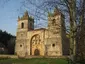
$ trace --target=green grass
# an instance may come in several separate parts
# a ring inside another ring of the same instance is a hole
[[[0,59],[0,64],[68,64],[67,60],[66,59],[62,59],[52,58],[33,58],[29,59]]]

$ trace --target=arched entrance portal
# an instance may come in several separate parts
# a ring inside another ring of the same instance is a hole
[[[34,54],[34,55],[38,56],[36,55],[40,55],[40,51],[37,49],[35,49]]]
[[[39,34],[36,34],[32,36],[30,46],[30,55],[40,55],[40,49],[37,47],[39,47],[41,42],[39,41],[41,41],[40,36]]]
[[[42,41],[39,34],[36,34],[32,36],[30,43],[30,55],[36,55],[34,56],[41,55],[39,56],[44,55],[43,49],[44,47],[43,48],[43,43],[40,41]]]

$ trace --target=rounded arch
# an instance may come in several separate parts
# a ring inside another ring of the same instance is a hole
[[[21,28],[24,28],[24,23],[22,21],[21,26]]]
[[[35,49],[34,51],[34,55],[37,55],[35,56],[40,55],[40,53],[39,49]]]
[[[40,41],[40,35],[38,34],[36,34],[31,37],[30,46],[30,55],[32,55],[32,45],[35,44],[33,45],[40,44],[41,39]],[[34,50],[34,54],[35,56],[35,52]]]
[[[38,34],[36,34],[32,36],[31,39],[32,41],[32,38],[36,36],[41,36]]]

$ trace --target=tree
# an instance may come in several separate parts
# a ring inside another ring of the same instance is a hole
[[[85,5],[85,0],[82,0],[79,2],[80,6],[78,7],[78,11],[79,15],[78,13],[79,17],[79,24],[77,32],[77,40],[78,38],[77,44],[78,51],[77,49],[77,51],[78,55],[77,53],[78,60],[84,60],[85,58],[85,50],[84,52],[85,46],[85,39],[84,41],[85,37],[85,24],[84,26],[85,22],[85,19],[84,21],[85,17],[85,7],[84,3]]]
[[[0,44],[3,44],[3,46],[1,45],[0,47],[6,49],[7,49],[9,54],[13,54],[14,52],[15,39],[15,36],[14,36],[10,34],[5,31],[0,30]],[[7,52],[6,51],[6,53],[7,53]]]
[[[84,9],[85,11],[84,0],[82,0],[82,3],[81,2],[81,0],[44,0],[41,5],[37,6],[37,4],[32,2],[33,1],[27,0],[28,1],[35,6],[36,6],[37,10],[39,9],[40,10],[38,11],[43,10],[46,12],[45,10],[47,9],[47,11],[51,10],[49,9],[54,7],[57,6],[62,10],[60,11],[65,11],[63,12],[67,14],[65,15],[70,14],[68,15],[69,17],[68,22],[69,20],[68,24],[69,22],[69,27],[70,25],[68,32],[69,30],[70,42],[70,55],[74,54],[73,55],[75,59],[76,53],[77,49],[76,51],[77,43],[79,47],[80,46],[77,42],[79,42],[84,41],[84,37],[81,36],[83,35],[81,35],[77,34],[81,32],[81,34],[83,33],[84,35],[84,28],[83,23],[84,25],[83,21],[84,23],[84,11],[85,13]],[[80,16],[78,15],[80,11],[81,11],[83,12],[79,14],[82,14]],[[82,38],[78,40],[80,41],[77,41],[77,38],[80,38],[80,37]],[[80,8],[80,5],[84,6],[83,7],[82,9],[82,7]],[[42,14],[40,12],[37,14]],[[83,47],[82,45],[80,48]],[[82,51],[79,52],[82,53]],[[81,4],[77,4],[80,3],[81,3]],[[80,9],[79,11],[79,7]],[[77,12],[78,10],[79,12]],[[82,42],[81,44],[83,44]],[[83,58],[83,55],[82,56]]]
[[[58,9],[59,7],[60,11],[62,11],[66,18],[67,16],[68,18],[69,19],[65,18],[66,25],[67,23],[69,27],[66,26],[67,30],[65,31],[69,33],[70,45],[70,55],[73,55],[75,59],[75,55],[76,56],[78,50],[81,50],[79,52],[82,58],[83,59],[84,59],[84,55],[85,53],[83,52],[85,47],[84,48],[85,42],[84,44],[85,40],[84,42],[85,35],[84,37],[85,31],[84,25],[85,27],[84,23],[85,23],[84,19],[85,17],[84,18],[85,12],[85,4],[84,6],[85,2],[84,0],[41,0],[41,3],[40,0],[38,0],[39,2],[40,3],[36,3],[36,1],[32,0],[22,0],[24,1],[20,4],[23,4],[24,7],[28,8],[29,5],[27,4],[31,4],[35,7],[36,11],[34,15],[33,12],[28,12],[35,17],[35,18],[39,20],[40,19],[47,21],[47,18],[46,17],[49,11],[52,11],[53,8],[57,6]],[[40,25],[42,25],[41,23]],[[69,22],[66,22],[67,21]]]
[[[10,38],[10,40],[9,40],[7,45],[8,49],[8,54],[14,54],[15,48],[15,39],[17,38]]]

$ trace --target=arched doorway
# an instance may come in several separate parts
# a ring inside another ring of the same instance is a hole
[[[41,42],[40,35],[38,34],[36,34],[32,36],[30,44],[30,55],[40,55],[40,49],[37,47],[40,46],[40,42],[41,44],[40,40]],[[38,49],[39,49],[39,50],[38,51]]]
[[[38,56],[36,55],[40,55],[40,51],[37,49],[35,49],[34,54],[34,55]]]

